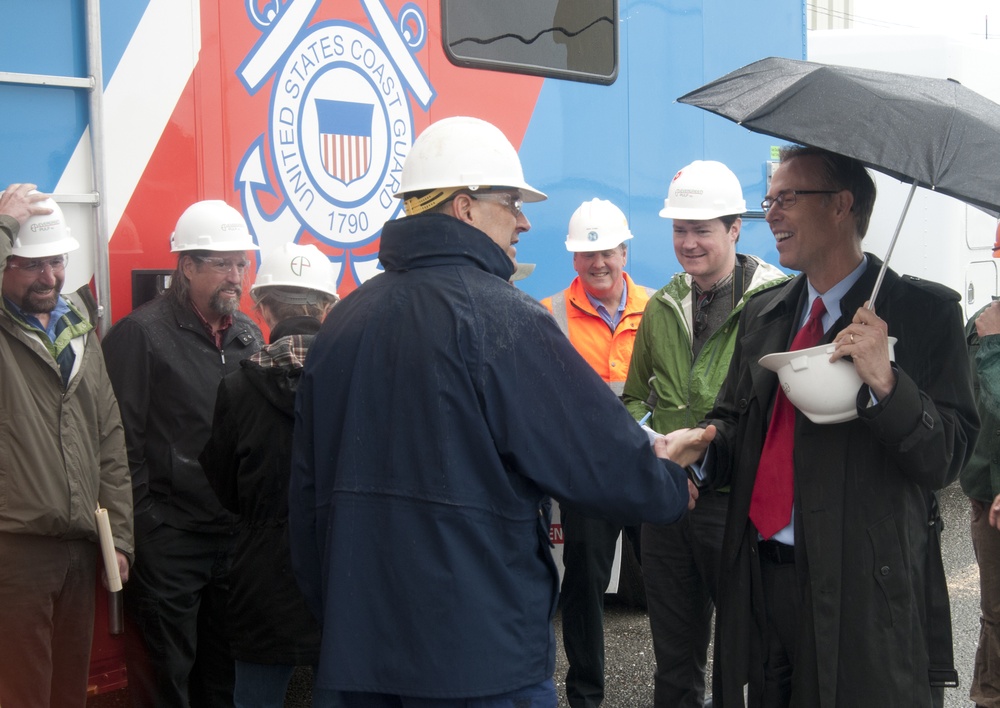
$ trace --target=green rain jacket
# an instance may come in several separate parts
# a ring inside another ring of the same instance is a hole
[[[964,493],[969,497],[989,504],[1000,492],[1000,446],[995,442],[1000,431],[1000,335],[991,335],[981,338],[977,334],[975,320],[983,310],[979,310],[969,320],[965,329],[978,411],[981,418],[981,432],[971,458],[960,474],[959,480]]]
[[[645,402],[649,395],[649,378],[655,376],[652,386],[658,398],[649,425],[655,431],[665,434],[677,429],[696,425],[711,409],[728,370],[735,344],[739,315],[748,298],[757,292],[789,279],[782,271],[754,256],[736,254],[741,263],[755,261],[757,265],[743,296],[723,324],[711,336],[695,359],[692,352],[693,327],[692,276],[683,272],[676,275],[650,299],[638,329],[622,398],[630,413],[639,421],[648,411]],[[683,341],[688,346],[677,346]]]

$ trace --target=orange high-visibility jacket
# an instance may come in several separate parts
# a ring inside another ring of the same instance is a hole
[[[611,388],[620,396],[627,376],[637,328],[652,290],[636,284],[627,274],[623,274],[627,288],[626,307],[616,328],[613,333],[588,299],[580,278],[576,277],[567,289],[541,301],[543,305],[551,312],[576,349]]]

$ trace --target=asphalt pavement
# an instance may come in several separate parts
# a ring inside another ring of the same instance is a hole
[[[979,601],[978,570],[973,554],[969,532],[969,504],[957,483],[942,492],[941,499],[945,527],[943,535],[943,555],[950,593],[956,667],[960,677],[960,688],[946,690],[945,708],[970,708],[968,693],[979,629]],[[655,665],[647,616],[643,611],[622,606],[609,596],[606,612],[606,693],[605,708],[648,708],[652,707],[653,687],[652,678]],[[302,669],[295,676],[286,701],[286,708],[298,708],[310,705],[310,672]],[[559,691],[559,708],[569,707],[565,698],[564,683],[566,663],[561,644],[561,623],[557,616],[556,631],[558,643],[555,678]],[[91,700],[88,708],[108,708],[125,705],[125,690]]]
[[[979,579],[969,533],[969,503],[956,482],[941,493],[942,514],[945,524],[942,540],[942,551],[948,582],[953,624],[953,640],[956,668],[959,674],[960,687],[945,690],[945,708],[970,708],[973,704],[967,699],[979,630]],[[605,611],[606,677],[606,696],[603,708],[651,708],[653,704],[653,688],[652,677],[655,666],[647,615],[639,610],[622,607],[610,599]],[[555,677],[560,696],[559,708],[567,708],[564,680],[567,666],[560,642],[557,654]],[[557,616],[557,640],[560,636],[561,628]]]

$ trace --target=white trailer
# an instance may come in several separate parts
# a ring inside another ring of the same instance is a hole
[[[925,189],[917,189],[912,201],[890,263],[893,270],[946,284],[961,294],[965,316],[969,317],[1000,291],[1000,269],[992,251],[999,234],[997,218],[953,198]],[[807,56],[810,61],[953,79],[995,101],[1000,101],[1000,77],[995,70],[1000,64],[1000,47],[981,39],[916,30],[884,30],[851,29],[809,31],[807,43]],[[886,251],[903,209],[910,186],[873,170],[879,194],[864,249],[881,257]]]

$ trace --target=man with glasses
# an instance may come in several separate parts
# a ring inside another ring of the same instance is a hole
[[[746,301],[757,292],[786,280],[787,275],[757,257],[736,252],[746,205],[737,176],[721,162],[698,160],[682,168],[672,179],[660,216],[672,220],[674,254],[684,271],[676,275],[652,297],[639,328],[622,399],[633,416],[641,420],[649,411],[647,399],[655,399],[649,426],[660,434],[695,425],[710,409],[725,376],[736,343],[737,321]],[[643,574],[655,657],[654,698],[655,708],[701,708],[705,699],[705,673],[722,538],[728,506],[728,490],[703,491],[696,508],[680,521],[670,525],[643,524],[641,541]]]
[[[575,348],[617,395],[621,396],[637,328],[651,291],[635,284],[624,270],[627,258],[627,242],[632,236],[624,213],[609,200],[593,199],[580,205],[569,220],[566,248],[573,254],[573,266],[577,275],[566,289],[542,301]],[[569,704],[574,708],[597,708],[604,699],[604,654],[603,601],[611,576],[617,540],[623,529],[623,525],[585,514],[567,505],[560,505],[559,510],[564,542],[562,555],[564,568],[561,595],[563,642],[569,666],[566,678],[566,692]],[[638,528],[628,527],[628,538],[637,535]]]
[[[958,684],[952,657],[950,615],[938,535],[941,528],[934,493],[954,480],[971,455],[979,427],[957,293],[941,286],[887,270],[873,309],[865,308],[880,270],[881,261],[861,248],[875,200],[875,184],[861,162],[820,149],[785,148],[763,204],[782,265],[802,274],[749,300],[741,314],[737,349],[723,387],[705,421],[717,427],[702,468],[714,486],[731,485],[730,508],[722,551],[714,671],[715,702],[727,708],[743,705],[745,687],[752,705],[773,708],[792,706],[902,706],[924,708],[942,704],[942,686]],[[821,343],[833,344],[831,360],[847,359],[862,382],[847,420],[825,424],[814,422],[789,402],[775,375],[757,364],[762,355],[808,348]],[[692,451],[707,446],[698,427],[676,433],[678,443]],[[888,336],[897,337],[894,361],[889,356]]]
[[[398,192],[408,216],[384,224],[378,257],[386,271],[367,281],[332,310],[311,347],[298,392],[289,505],[292,566],[308,603],[324,628],[312,705],[342,708],[395,706],[556,708],[554,619],[559,576],[550,552],[546,511],[549,496],[623,523],[676,520],[687,507],[690,494],[682,468],[655,456],[645,435],[539,304],[508,282],[515,269],[515,243],[531,227],[519,201],[538,202],[546,196],[525,182],[518,154],[500,130],[482,120],[456,116],[433,123],[415,141],[403,166]],[[612,464],[629,474],[608,475]]]
[[[0,311],[0,482],[0,704],[7,706],[64,706],[82,708],[86,705],[99,549],[95,509],[107,508],[121,581],[127,581],[133,545],[131,491],[122,423],[86,303],[80,294],[63,295],[67,254],[78,247],[56,202],[36,192],[33,184],[13,184],[0,193],[0,277],[4,302]]]
[[[197,459],[210,435],[219,381],[262,347],[261,333],[252,320],[238,309],[251,262],[246,253],[257,249],[240,212],[219,200],[196,202],[182,214],[171,237],[171,249],[179,257],[167,291],[114,324],[104,340],[105,355],[124,421],[134,493],[137,561],[125,598],[125,609],[138,631],[127,634],[126,651],[130,691],[135,706],[233,705],[234,671],[225,625],[230,555],[237,518],[220,505]]]

